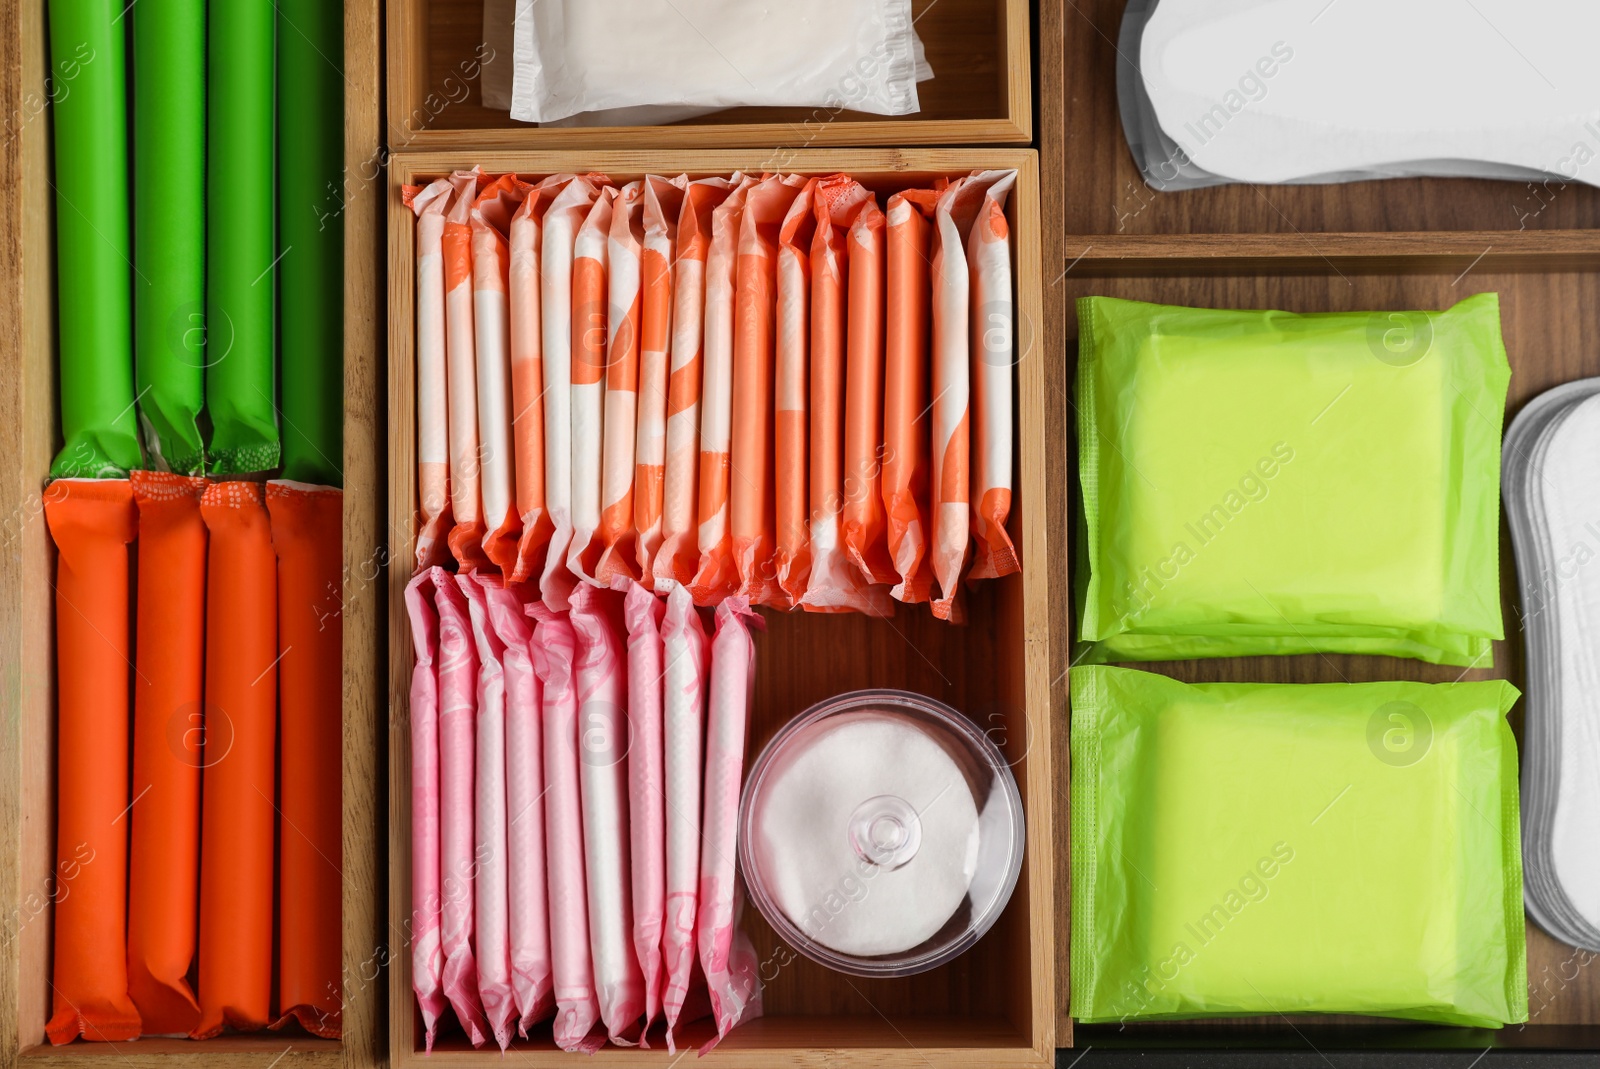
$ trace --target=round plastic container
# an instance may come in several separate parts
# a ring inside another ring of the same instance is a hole
[[[911,975],[934,968],[965,952],[990,929],[1008,902],[1019,874],[1024,844],[1024,821],[1019,790],[1002,753],[971,721],[946,705],[920,695],[894,690],[863,690],[842,695],[808,709],[776,735],[753,764],[742,795],[738,857],[752,901],[781,938],[809,958],[842,972],[866,977]]]

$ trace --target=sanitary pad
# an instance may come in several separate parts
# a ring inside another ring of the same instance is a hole
[[[1527,653],[1522,810],[1526,908],[1537,924],[1566,943],[1600,952],[1600,727],[1600,664],[1595,638],[1600,621],[1600,572],[1594,566],[1600,530],[1600,379],[1586,379],[1553,389],[1527,404],[1506,435],[1504,493],[1519,575],[1521,628]]]
[[[1159,5],[1135,0],[1126,11],[1121,43],[1125,69],[1119,76],[1124,126],[1137,159],[1155,189],[1180,189],[1223,182],[1304,183],[1422,175],[1555,180],[1600,184],[1600,78],[1584,44],[1600,34],[1600,8],[1573,0],[1543,0],[1531,8],[1504,0],[1483,0],[1468,10],[1446,0],[1422,0],[1400,5],[1364,0],[1160,0]]]

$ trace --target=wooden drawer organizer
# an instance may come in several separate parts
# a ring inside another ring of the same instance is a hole
[[[920,111],[913,116],[889,117],[818,108],[741,107],[666,127],[559,128],[518,122],[481,104],[480,77],[485,63],[512,63],[511,55],[481,53],[483,0],[390,0],[388,7],[388,144],[393,151],[518,149],[673,148],[736,146],[771,149],[851,145],[1026,144],[1032,139],[1030,0],[913,0],[911,14],[936,77],[918,85]]]
[[[75,1043],[54,1049],[42,1040],[51,998],[52,912],[47,883],[55,866],[55,790],[54,549],[43,519],[41,494],[52,457],[60,446],[56,395],[54,222],[55,196],[52,188],[45,0],[0,4],[0,114],[5,124],[0,160],[0,214],[5,231],[0,273],[0,515],[5,516],[0,565],[0,676],[5,685],[0,737],[0,1065],[47,1069],[91,1065],[327,1069],[378,1064],[386,1055],[381,971],[390,951],[381,907],[380,759],[383,682],[378,666],[385,551],[380,525],[379,290],[384,156],[380,146],[380,0],[345,0],[346,177],[342,222],[345,240],[344,604],[343,869],[344,1038],[332,1041],[269,1032],[197,1042],[152,1038],[125,1044]]]
[[[970,625],[957,628],[935,621],[923,606],[905,607],[891,620],[764,612],[769,630],[757,639],[757,675],[749,753],[752,757],[782,724],[817,700],[863,686],[905,687],[942,699],[976,719],[1011,758],[1028,817],[1026,855],[1018,888],[997,926],[972,950],[947,966],[904,980],[866,980],[828,971],[784,948],[753,909],[745,915],[767,978],[766,1016],[736,1029],[711,1057],[742,1066],[863,1066],[889,1064],[908,1058],[931,1065],[1044,1066],[1054,1064],[1056,909],[1052,855],[1051,686],[1044,653],[1050,646],[1051,614],[1043,583],[1059,532],[1031,504],[1044,499],[1045,360],[1032,344],[1041,301],[1036,155],[1030,150],[807,150],[786,156],[781,169],[810,175],[846,171],[882,193],[982,167],[1016,167],[1020,180],[1007,208],[1013,231],[1019,335],[1018,432],[1020,467],[1011,527],[1025,560],[1021,575],[981,584],[970,601]],[[398,714],[390,734],[390,928],[405,931],[410,912],[409,733],[403,713],[414,658],[401,596],[409,574],[415,509],[413,309],[414,219],[398,188],[472,165],[530,175],[596,169],[620,181],[647,173],[700,175],[763,170],[769,158],[758,150],[527,152],[400,154],[391,164],[388,193],[390,357],[389,514],[397,564],[389,570],[389,686]],[[472,1051],[458,1035],[424,1058],[407,954],[395,954],[390,977],[392,1059],[398,1065],[564,1065],[573,1057],[554,1049],[547,1037],[514,1046],[505,1063],[498,1051]],[[606,1049],[595,1055],[595,1065],[672,1064],[667,1052]]]
[[[1121,133],[1114,77],[1123,0],[1043,0],[1040,6],[1040,129],[1045,219],[1046,351],[1046,469],[1046,526],[1068,531],[1076,494],[1074,417],[1069,401],[1077,356],[1075,297],[1100,295],[1201,307],[1283,309],[1302,312],[1444,308],[1474,293],[1497,290],[1502,298],[1505,340],[1513,372],[1507,421],[1533,396],[1563,381],[1600,374],[1600,189],[1572,184],[1413,179],[1326,186],[1229,186],[1172,194],[1155,192],[1143,183]],[[1192,1065],[1227,1049],[1270,1065],[1274,1058],[1369,1057],[1375,1052],[1465,1050],[1464,1063],[1485,1050],[1594,1065],[1600,1045],[1600,961],[1528,926],[1529,1024],[1496,1032],[1430,1027],[1352,1018],[1284,1019],[1077,1027],[1069,1020],[1067,984],[1067,795],[1057,796],[1058,1042],[1093,1049],[1099,1064]],[[1141,666],[1189,681],[1354,682],[1389,679],[1508,678],[1521,685],[1524,668],[1511,546],[1502,526],[1502,589],[1508,641],[1496,644],[1493,668],[1471,672],[1379,657],[1315,656],[1179,662]],[[1060,553],[1049,580],[1054,622],[1051,672],[1066,668],[1070,570]],[[1057,783],[1066,781],[1067,737],[1063,715],[1056,738]],[[1520,732],[1520,705],[1511,720]]]

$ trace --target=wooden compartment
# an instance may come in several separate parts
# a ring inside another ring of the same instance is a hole
[[[920,110],[916,115],[889,117],[818,108],[737,108],[666,127],[559,128],[518,122],[483,105],[479,79],[483,63],[512,63],[512,57],[501,52],[481,53],[484,0],[391,0],[388,12],[388,144],[393,150],[586,149],[732,146],[805,148],[839,145],[1026,144],[1033,137],[1029,0],[912,0],[913,18],[935,76],[918,86]]]
[[[1404,179],[1310,186],[1233,185],[1163,194],[1146,185],[1124,139],[1117,101],[1118,36],[1126,0],[1074,0],[1062,11],[1059,0],[1044,0],[1042,25],[1055,25],[1040,35],[1043,78],[1061,78],[1071,107],[1061,148],[1073,162],[1074,195],[1057,221],[1068,234],[1086,236],[1077,246],[1110,238],[1161,241],[1188,234],[1197,248],[1250,245],[1249,236],[1263,234],[1292,236],[1306,253],[1338,257],[1351,239],[1364,235],[1383,248],[1403,252],[1425,232],[1433,241],[1475,257],[1491,245],[1500,255],[1527,248],[1544,249],[1538,238],[1556,238],[1559,231],[1588,230],[1592,233],[1564,235],[1590,251],[1595,250],[1593,228],[1600,225],[1600,188],[1558,181],[1520,182],[1467,179]]]
[[[812,150],[787,157],[784,170],[812,174],[847,171],[881,193],[981,167],[1015,167],[1020,180],[1007,208],[1013,228],[1018,324],[1018,479],[1011,526],[1024,558],[1023,574],[979,585],[970,602],[970,624],[958,628],[935,621],[923,606],[905,607],[891,620],[763,612],[749,757],[789,718],[824,697],[866,686],[906,687],[946,701],[975,719],[1011,759],[1028,818],[1025,862],[1016,892],[998,924],[975,948],[947,966],[904,980],[866,980],[830,972],[782,946],[752,908],[745,913],[766,976],[766,1016],[736,1029],[711,1056],[740,1066],[880,1065],[908,1058],[931,1065],[1044,1066],[1054,1064],[1056,907],[1051,818],[1054,785],[1051,768],[1052,681],[1044,656],[1060,618],[1054,620],[1044,581],[1061,535],[1031,503],[1044,499],[1045,360],[1035,341],[1041,301],[1036,156],[1027,150]],[[414,656],[401,596],[409,575],[416,507],[414,428],[414,216],[402,203],[398,187],[469,165],[530,175],[593,169],[621,180],[647,173],[704,175],[763,168],[758,151],[498,153],[401,154],[392,163],[388,195],[390,355],[390,524],[397,541],[389,581],[389,683],[395,716],[390,735],[390,930],[408,930],[410,912],[409,730],[404,712]],[[407,953],[391,961],[391,1056],[396,1066],[504,1064],[497,1050],[473,1051],[457,1033],[424,1058]],[[568,1057],[552,1047],[547,1029],[506,1056],[512,1065],[553,1065]],[[595,1064],[673,1064],[667,1052],[605,1048]],[[687,1038],[696,1045],[708,1036],[703,1026]]]
[[[346,155],[348,167],[340,214],[345,236],[344,521],[343,895],[344,1035],[340,1042],[310,1038],[297,1029],[195,1041],[151,1038],[125,1044],[78,1042],[54,1049],[43,1040],[51,1002],[52,915],[48,881],[55,867],[55,790],[54,549],[43,519],[41,495],[51,460],[60,444],[56,397],[54,219],[45,1],[27,0],[0,7],[0,52],[6,56],[0,90],[6,148],[0,155],[0,213],[6,234],[0,258],[0,413],[0,507],[5,519],[0,557],[0,674],[5,686],[0,759],[0,1066],[52,1067],[114,1062],[131,1066],[327,1067],[376,1065],[384,1058],[381,983],[374,974],[388,953],[380,906],[379,755],[382,682],[377,665],[383,592],[378,465],[382,417],[377,401],[379,271],[381,267],[380,36],[380,0],[345,0]]]
[[[1518,272],[1485,271],[1468,263],[1409,273],[1342,260],[1297,268],[1268,258],[1168,265],[1155,261],[1082,264],[1061,282],[1066,297],[1105,296],[1196,307],[1284,309],[1297,312],[1442,309],[1479,292],[1497,292],[1502,304],[1503,334],[1512,370],[1506,424],[1531,399],[1557,384],[1600,374],[1600,349],[1592,340],[1600,314],[1600,256],[1578,269]],[[1319,1046],[1494,1047],[1600,1049],[1600,957],[1556,942],[1529,920],[1527,924],[1530,1021],[1498,1031],[1476,1031],[1356,1018],[1313,1020]],[[1508,531],[1502,518],[1500,561],[1503,613],[1508,640],[1495,643],[1492,667],[1466,670],[1402,659],[1338,654],[1156,662],[1128,665],[1193,682],[1252,681],[1306,683],[1366,682],[1399,679],[1438,683],[1503,677],[1523,687],[1525,669],[1515,567]],[[1219,1023],[1142,1024],[1116,1028],[1076,1025],[1078,1045],[1166,1045],[1179,1036],[1190,1048],[1237,1043],[1242,1035],[1288,1047],[1304,1047],[1291,1022],[1281,1018]],[[1522,703],[1510,715],[1520,739]],[[1069,309],[1067,327],[1076,330],[1076,315]],[[1068,344],[1068,361],[1075,362],[1075,346]]]
[[[1501,294],[1504,336],[1512,369],[1506,424],[1532,397],[1562,382],[1599,374],[1600,270],[1600,190],[1569,184],[1519,229],[1513,207],[1532,192],[1522,183],[1447,179],[1393,180],[1329,186],[1236,186],[1164,195],[1143,185],[1124,140],[1116,108],[1114,44],[1125,0],[1043,0],[1039,9],[1041,195],[1045,220],[1045,379],[1052,394],[1046,408],[1047,480],[1045,507],[1051,529],[1070,530],[1077,497],[1075,412],[1071,400],[1077,360],[1076,297],[1099,295],[1203,307],[1284,309],[1297,312],[1444,308],[1477,292]],[[1517,1064],[1594,1064],[1600,1039],[1600,956],[1561,945],[1528,921],[1529,1023],[1494,1032],[1353,1017],[1271,1018],[1084,1026],[1070,1021],[1066,953],[1069,925],[1069,804],[1062,792],[1056,798],[1058,1039],[1066,1046],[1089,1048],[1108,1066],[1420,1064],[1459,1049],[1464,1061],[1516,1052]],[[1401,659],[1331,655],[1147,663],[1134,666],[1191,681],[1314,682],[1507,678],[1521,686],[1525,670],[1513,555],[1502,519],[1501,580],[1507,641],[1496,643],[1493,668],[1468,672]],[[1052,676],[1068,672],[1071,650],[1070,554],[1056,554],[1050,580],[1056,612],[1050,657]],[[1058,784],[1070,763],[1066,712],[1053,739]],[[1520,734],[1521,705],[1510,718]]]

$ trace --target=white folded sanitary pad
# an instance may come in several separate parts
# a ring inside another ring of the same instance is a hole
[[[1159,0],[1144,27],[1135,62],[1159,130],[1123,114],[1145,173],[1165,170],[1171,189],[1206,183],[1205,176],[1252,183],[1315,182],[1414,175],[1466,175],[1507,178],[1543,176],[1600,185],[1600,64],[1593,63],[1591,43],[1600,37],[1600,5],[1580,0],[1406,0]],[[1158,168],[1163,139],[1182,150],[1177,163]],[[1135,1],[1128,14],[1142,19],[1150,5]]]
[[[1568,944],[1600,952],[1600,379],[1585,379],[1556,388],[1531,401],[1513,423],[1504,442],[1504,497],[1516,555],[1521,601],[1520,614],[1527,655],[1522,790],[1525,897],[1529,913],[1540,926]]]
[[[712,109],[752,105],[817,107],[889,115],[917,112],[918,57],[909,0],[817,0],[801,5],[753,5],[737,0],[642,0],[624,5],[590,0],[520,0],[515,15],[515,68],[510,110],[512,119],[548,123],[582,113],[649,106]]]

